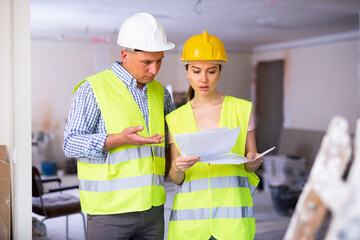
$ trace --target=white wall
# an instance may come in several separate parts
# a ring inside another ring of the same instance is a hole
[[[32,98],[32,120],[33,134],[37,137],[40,130],[45,132],[49,140],[49,144],[44,152],[37,150],[35,146],[33,149],[33,160],[35,164],[39,166],[40,162],[46,160],[55,161],[60,169],[64,167],[66,158],[62,151],[63,133],[66,119],[68,115],[71,101],[72,91],[75,86],[86,77],[110,67],[113,61],[120,59],[120,47],[112,44],[86,42],[54,41],[32,40],[32,87],[33,91]],[[228,53],[229,62],[224,65],[222,76],[218,86],[219,91],[228,94],[248,99],[250,98],[251,75],[251,54]],[[188,83],[183,65],[180,59],[181,52],[171,51],[167,51],[165,55],[161,69],[156,78],[159,81],[165,86],[171,84],[174,91],[187,91]]]
[[[358,40],[349,41],[297,48],[271,52],[260,53],[254,54],[253,59],[254,63],[265,61],[281,59],[285,59],[284,100],[284,128],[291,128],[322,131],[326,130],[331,119],[335,115],[340,115],[346,118],[349,122],[351,132],[354,132],[359,106],[358,97],[359,93],[358,84]]]
[[[235,96],[250,100],[250,91],[252,79],[251,53],[245,53],[227,52],[228,62],[223,65],[221,76],[217,88],[217,90],[224,94]],[[180,61],[181,53],[179,52],[172,52],[170,51],[165,53],[165,57],[159,73],[156,78],[165,85],[171,84],[174,90],[179,92],[183,91],[187,92],[189,84],[185,73],[184,64]]]
[[[0,35],[6,37],[0,38],[0,76],[2,80],[0,82],[0,109],[1,113],[0,122],[0,144],[9,146],[10,142],[11,127],[11,95],[12,73],[11,69],[12,65],[11,58],[12,60],[11,43],[12,40],[11,35],[11,22],[10,1],[2,1],[0,6],[0,14],[1,20],[0,31]]]
[[[71,102],[72,92],[75,86],[87,77],[100,71],[110,68],[113,61],[117,55],[120,56],[120,50],[116,45],[106,44],[100,44],[89,42],[74,42],[50,41],[32,41],[32,87],[33,91],[32,100],[32,118],[33,134],[37,137],[40,130],[46,133],[49,143],[44,152],[34,149],[33,160],[36,164],[44,160],[55,161],[60,169],[64,167],[66,158],[62,151],[63,133]]]
[[[2,0],[0,3],[0,100],[0,145],[7,145],[7,155],[11,168],[11,195],[12,239],[31,239],[31,118],[30,103],[31,99],[30,76],[30,0]]]
[[[164,57],[161,68],[156,78],[159,81],[165,86],[170,85],[168,84],[172,85],[174,91],[178,91],[179,92],[183,91],[187,91],[188,85],[187,77],[186,76],[183,63],[180,60],[181,53],[180,52],[172,51],[169,51],[165,52]]]
[[[260,61],[267,61],[285,59],[285,97],[284,110],[285,118],[284,127],[311,130],[326,130],[332,116],[340,114],[349,120],[352,131],[355,127],[359,106],[358,97],[358,40],[326,44],[276,51],[258,52],[254,54],[244,53],[228,52],[228,63],[224,64],[222,75],[217,88],[220,92],[249,100],[253,97],[251,92],[254,76],[252,67]],[[104,69],[111,67],[112,61],[120,59],[120,49],[117,45],[87,42],[47,41],[33,40],[32,45],[32,126],[35,134],[41,130],[47,132],[51,142],[46,158],[51,158],[58,163],[58,167],[64,167],[65,157],[62,151],[63,132],[70,105],[72,90],[76,84],[86,77]],[[171,84],[174,91],[187,91],[188,83],[183,65],[180,59],[180,52],[167,51],[161,69],[156,79],[166,85]]]
[[[251,60],[252,54],[248,53],[241,53],[227,52],[228,62],[223,65],[223,69],[221,77],[218,84],[217,88],[221,93],[241,98],[248,100],[251,100],[251,85],[253,81],[253,74],[252,64]]]

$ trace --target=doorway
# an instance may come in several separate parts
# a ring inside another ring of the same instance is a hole
[[[273,146],[277,146],[277,147],[273,153],[276,154],[280,140],[280,136],[283,123],[283,99],[284,91],[283,93],[284,65],[284,60],[279,61],[261,62],[257,65],[256,106],[255,111],[256,126],[256,130],[255,134],[258,152],[261,152]]]

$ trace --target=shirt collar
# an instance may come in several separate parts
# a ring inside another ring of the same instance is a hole
[[[112,72],[128,86],[132,86],[135,87],[137,86],[137,82],[135,78],[124,68],[122,67],[122,63],[120,62],[115,61],[112,66],[111,69]],[[146,89],[146,84],[143,89],[143,90]]]

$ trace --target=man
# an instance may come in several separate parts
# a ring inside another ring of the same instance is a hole
[[[174,48],[174,44],[167,41],[163,27],[152,15],[145,13],[139,13],[128,18],[121,26],[118,37],[118,44],[123,47],[121,54],[122,62],[114,62],[112,68],[89,77],[83,81],[75,88],[69,116],[65,129],[63,149],[67,157],[79,158],[78,165],[79,190],[82,210],[88,214],[87,221],[87,239],[164,239],[164,214],[165,193],[164,189],[165,167],[165,144],[163,138],[166,134],[164,116],[174,109],[169,92],[158,82],[153,80],[160,68],[165,51]]]

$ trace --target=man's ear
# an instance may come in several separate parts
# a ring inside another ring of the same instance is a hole
[[[122,62],[127,62],[128,54],[129,54],[128,51],[127,51],[124,49],[122,49],[121,52],[121,56]]]

